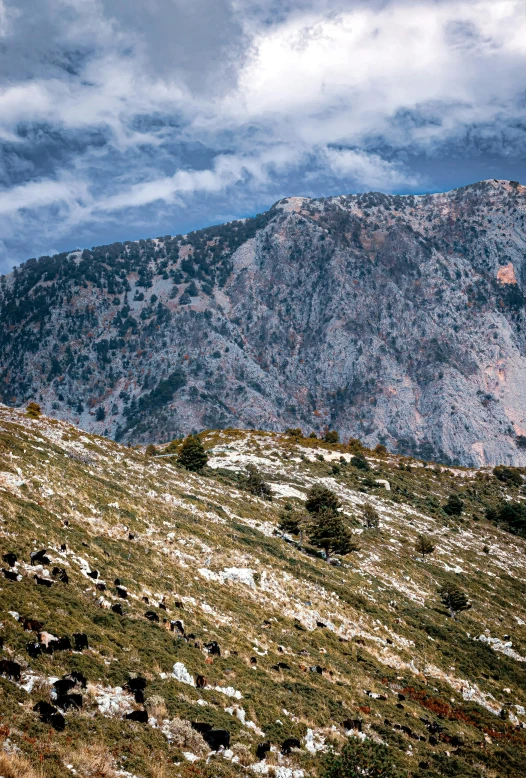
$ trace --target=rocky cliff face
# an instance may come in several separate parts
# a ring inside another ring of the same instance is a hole
[[[237,426],[273,429],[296,426],[317,431],[335,427],[343,437],[357,436],[369,445],[381,442],[393,451],[470,465],[501,463],[526,464],[526,362],[524,290],[526,282],[526,188],[513,182],[490,180],[444,194],[400,197],[373,193],[320,199],[288,198],[256,218],[180,236],[107,246],[29,261],[2,281],[0,297],[0,400],[15,406],[36,398],[50,414],[79,423],[83,428],[130,441],[165,440],[194,429]]]

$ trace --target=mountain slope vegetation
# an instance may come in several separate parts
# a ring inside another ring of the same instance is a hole
[[[349,740],[362,759],[376,758],[383,745],[392,776],[522,777],[526,755],[526,622],[523,525],[502,508],[522,505],[524,470],[447,468],[363,447],[355,440],[349,446],[300,434],[212,429],[199,435],[209,461],[194,474],[177,464],[179,442],[166,449],[125,446],[38,413],[0,406],[0,639],[0,772],[6,776],[141,778],[258,775],[298,778],[340,774],[324,762],[332,747],[338,754]],[[304,514],[307,495],[311,512],[328,503],[319,486],[336,496],[332,504],[355,544],[346,556],[331,551],[332,565],[309,538],[279,527]],[[444,592],[461,592],[470,608],[463,608]]]

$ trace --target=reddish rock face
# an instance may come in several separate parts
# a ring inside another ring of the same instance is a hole
[[[497,279],[503,284],[517,284],[517,280],[515,276],[515,272],[513,264],[510,261],[508,264],[502,267],[499,267],[497,274]]]
[[[524,317],[526,188],[509,182],[488,181],[443,194],[399,197],[374,193],[319,199],[289,198],[258,217],[181,236],[109,246],[30,262],[4,280],[0,290],[0,401],[17,405],[37,397],[44,412],[74,421],[87,429],[133,442],[165,441],[194,429],[226,427],[337,429],[341,438],[358,437],[370,446],[380,442],[396,452],[469,465],[489,463],[526,464],[526,448],[521,448],[526,421],[526,324]]]

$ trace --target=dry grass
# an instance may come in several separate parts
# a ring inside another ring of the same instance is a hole
[[[35,770],[27,759],[21,756],[8,754],[0,752],[0,775],[4,778],[41,778],[41,773]]]
[[[168,711],[163,697],[159,695],[153,695],[147,699],[146,704],[149,714],[159,721],[164,719],[168,717]]]
[[[254,758],[251,750],[248,745],[241,743],[236,743],[231,747],[234,754],[239,757],[239,764],[246,767],[250,765],[254,762]]]
[[[176,773],[176,768],[165,764],[164,762],[153,761],[149,766],[149,770],[150,778],[173,778],[180,773]]]
[[[96,744],[85,745],[73,750],[63,750],[62,756],[63,760],[66,764],[71,764],[77,772],[77,775],[83,778],[117,778],[114,768],[114,759],[108,748],[100,744]]]
[[[201,735],[191,727],[190,722],[176,718],[171,720],[168,726],[170,734],[170,738],[174,746],[188,750],[199,756],[205,756],[210,750]]]

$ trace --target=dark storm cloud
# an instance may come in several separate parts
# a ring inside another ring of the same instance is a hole
[[[243,61],[248,44],[240,19],[229,0],[191,0],[151,0],[147,3],[133,2],[129,0],[103,0],[105,15],[113,21],[123,36],[136,40],[144,55],[144,60],[154,75],[167,80],[175,79],[184,83],[194,92],[223,90],[226,86],[235,84],[237,72]]]

